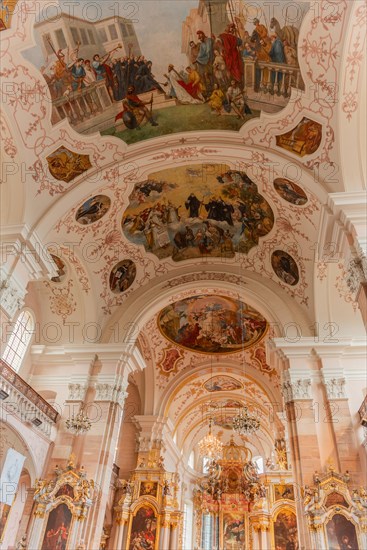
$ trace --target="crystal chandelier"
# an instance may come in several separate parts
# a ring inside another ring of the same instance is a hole
[[[209,433],[200,441],[198,445],[200,457],[206,457],[212,460],[219,460],[222,456],[222,448],[223,444],[212,434],[211,426],[212,428],[212,419],[210,416],[209,423]]]
[[[66,420],[66,425],[67,429],[77,435],[88,432],[91,428],[91,422],[87,415],[83,413],[85,412],[81,408],[76,416],[72,415],[69,419]]]
[[[245,405],[233,419],[233,430],[235,431],[240,435],[251,434],[257,431],[260,427],[260,422],[257,417],[251,414]]]

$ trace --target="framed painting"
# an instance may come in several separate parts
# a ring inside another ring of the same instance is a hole
[[[143,504],[132,517],[128,545],[128,550],[137,550],[141,549],[148,550],[157,550],[159,539],[159,527],[155,510],[149,505]]]
[[[66,550],[70,532],[70,528],[72,520],[72,514],[66,503],[61,503],[49,513],[42,544],[41,550]]]
[[[145,481],[141,483],[139,492],[139,496],[152,496],[156,498],[157,498],[158,484],[157,482]]]
[[[338,513],[333,515],[331,519],[326,524],[326,538],[329,550],[359,550],[360,547],[358,541],[356,526],[345,515]]]
[[[296,550],[299,548],[298,541],[298,531],[296,514],[288,508],[282,508],[276,517],[273,523],[274,547],[277,550]]]
[[[275,484],[274,487],[274,500],[277,501],[282,499],[295,500],[294,487],[292,484]]]
[[[11,508],[11,506],[5,503],[0,503],[0,542],[2,542],[4,537],[6,527]]]
[[[225,512],[223,515],[222,526],[222,534],[223,542],[222,546],[223,550],[241,550],[246,547],[246,541],[245,518],[243,514],[239,513],[229,512]]]

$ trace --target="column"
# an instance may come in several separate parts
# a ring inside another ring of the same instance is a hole
[[[321,362],[322,368],[322,382],[324,390],[326,415],[325,420],[334,434],[337,460],[334,464],[335,469],[341,473],[348,470],[353,477],[355,484],[364,483],[365,477],[362,473],[362,468],[356,436],[354,432],[353,422],[348,400],[345,373],[341,355],[345,353],[345,346],[338,345],[333,348],[317,347],[316,350]],[[360,377],[366,381],[365,370]],[[347,377],[352,377],[353,373],[348,374],[348,369],[346,369]]]
[[[127,521],[121,518],[117,519],[117,523],[116,527],[115,534],[112,545],[109,545],[111,549],[112,550],[124,550],[123,546],[123,542],[125,531],[127,531]]]
[[[179,527],[177,523],[172,523],[171,526],[170,538],[169,549],[172,550],[178,550],[178,543]]]
[[[159,547],[160,550],[170,550],[169,542],[170,540],[170,524],[168,520],[164,519],[163,519],[161,523],[161,525]]]
[[[295,481],[299,488],[312,483],[315,470],[320,470],[319,438],[317,429],[318,425],[315,419],[315,403],[313,399],[313,394],[315,387],[313,377],[318,368],[312,348],[315,341],[311,338],[304,338],[295,344],[290,344],[279,338],[274,340],[273,344],[277,349],[282,371],[282,389],[286,418],[288,426],[289,440]],[[300,498],[296,501],[297,513],[297,518],[300,540],[303,547],[309,549],[313,548],[311,541],[309,528],[305,518],[302,499]]]
[[[34,519],[33,523],[30,530],[30,534],[28,540],[28,549],[36,549],[40,547],[42,541],[40,539],[44,525],[44,514],[37,514]]]
[[[91,429],[84,438],[84,445],[80,452],[80,461],[84,466],[89,478],[94,479],[98,495],[89,512],[83,528],[82,535],[87,548],[94,549],[99,548],[104,523],[106,506],[110,497],[112,475],[115,452],[123,417],[123,411],[126,395],[127,380],[130,373],[139,368],[139,363],[134,356],[134,352],[121,353],[121,346],[119,351],[100,351],[91,376],[91,384],[94,389],[94,402],[89,411],[91,415],[93,410],[96,414]]]
[[[260,531],[261,535],[261,550],[269,550],[269,548],[271,548],[270,542],[269,531],[268,526],[262,525]]]
[[[259,550],[261,549],[260,536],[260,527],[258,523],[256,518],[254,518],[250,517],[250,529],[252,529],[252,550]]]

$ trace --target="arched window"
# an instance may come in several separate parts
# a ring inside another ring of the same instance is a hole
[[[257,456],[253,458],[253,462],[256,464],[257,468],[257,473],[260,474],[264,473],[264,461],[263,457],[259,456]]]
[[[193,450],[190,454],[188,461],[188,466],[194,469],[195,455]]]
[[[3,354],[2,359],[17,372],[19,371],[32,337],[34,328],[34,322],[33,315],[25,309],[18,317]]]

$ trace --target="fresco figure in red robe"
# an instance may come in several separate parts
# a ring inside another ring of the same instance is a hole
[[[236,35],[236,26],[233,24],[229,24],[226,28],[225,32],[219,35],[219,38],[222,44],[223,50],[222,54],[226,65],[227,70],[231,78],[240,83],[243,81],[243,63],[239,48],[242,44],[242,40]]]

